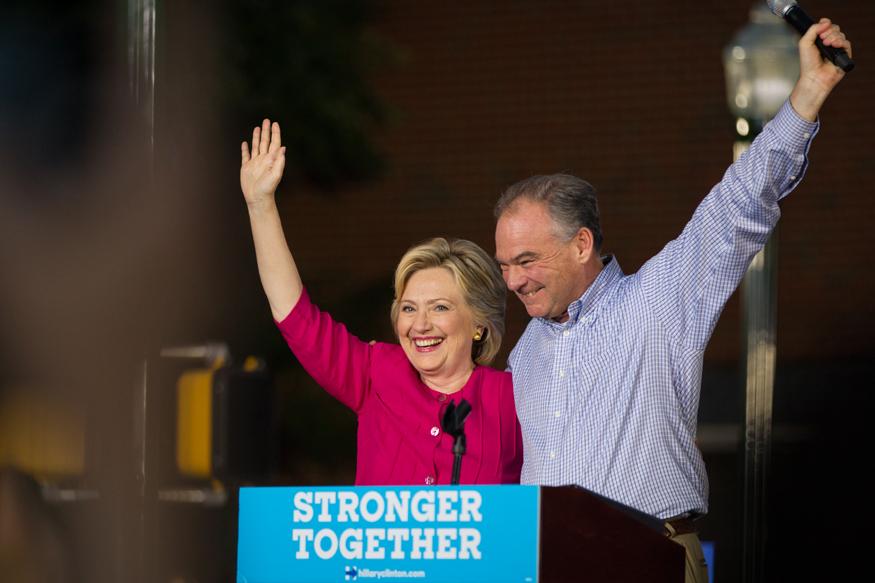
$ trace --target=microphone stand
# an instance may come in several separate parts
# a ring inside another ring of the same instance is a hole
[[[454,460],[452,474],[451,485],[459,485],[462,457],[466,451],[466,441],[464,433],[462,433],[455,437],[453,448]]]
[[[447,407],[441,423],[444,432],[454,437],[453,451],[454,457],[454,461],[451,481],[451,485],[459,485],[462,457],[466,452],[466,440],[464,432],[464,423],[471,411],[471,405],[463,398],[458,405],[452,402]]]

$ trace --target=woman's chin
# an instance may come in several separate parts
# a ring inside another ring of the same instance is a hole
[[[421,376],[434,377],[455,376],[456,368],[464,368],[465,357],[461,354],[450,353],[442,343],[426,351],[409,343],[404,349],[410,363]]]
[[[443,361],[439,362],[435,359],[423,358],[419,358],[411,359],[411,363],[416,370],[421,374],[431,375],[440,374],[444,368]]]
[[[414,348],[412,352],[408,352],[408,359],[413,367],[422,375],[432,376],[441,374],[446,367],[447,360],[444,355],[437,351],[425,352],[420,352]]]

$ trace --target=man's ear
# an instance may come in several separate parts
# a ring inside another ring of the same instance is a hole
[[[588,262],[596,251],[594,245],[594,238],[591,230],[585,227],[581,227],[578,231],[574,238],[575,247],[577,252],[579,264],[584,264]]]

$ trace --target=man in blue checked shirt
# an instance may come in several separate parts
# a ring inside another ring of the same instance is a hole
[[[752,258],[764,245],[780,214],[778,202],[800,182],[807,165],[806,153],[818,128],[817,111],[845,73],[821,57],[814,43],[818,35],[825,45],[852,49],[840,28],[824,18],[800,39],[801,74],[788,102],[698,207],[683,231],[635,274],[624,275],[616,258],[599,256],[602,241],[595,191],[587,182],[569,175],[535,176],[511,186],[496,203],[496,255],[509,289],[522,301],[532,319],[510,356],[517,410],[524,437],[523,483],[550,485],[577,484],[666,521],[666,533],[687,549],[687,581],[707,581],[707,572],[692,518],[707,513],[708,484],[703,461],[695,443],[703,353],[725,303],[739,284]]]

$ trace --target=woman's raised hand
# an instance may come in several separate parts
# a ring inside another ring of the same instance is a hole
[[[279,214],[274,201],[275,191],[282,177],[285,161],[285,148],[281,144],[280,128],[278,123],[272,123],[266,118],[260,127],[253,128],[251,151],[245,140],[241,145],[242,161],[240,175],[241,186],[248,208],[260,278],[275,319],[282,320],[296,304],[302,292],[302,283],[284,235]]]
[[[282,177],[285,161],[285,154],[286,148],[281,145],[281,136],[279,124],[275,122],[272,125],[269,119],[265,119],[260,127],[255,127],[253,131],[251,154],[248,143],[244,141],[241,145],[241,155],[242,159],[240,175],[241,187],[247,204],[251,207],[260,206],[267,203],[273,203],[275,191]]]

